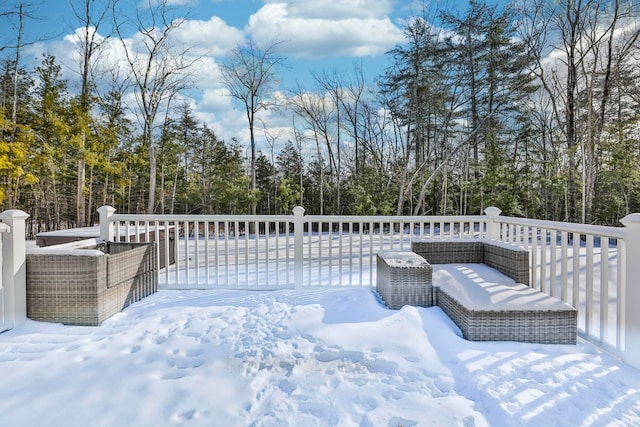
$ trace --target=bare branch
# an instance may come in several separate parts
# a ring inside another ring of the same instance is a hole
[[[138,106],[138,116],[142,129],[142,142],[149,154],[150,176],[148,212],[152,213],[155,208],[156,176],[156,166],[154,134],[157,119],[163,109],[168,111],[172,99],[179,93],[191,87],[192,66],[201,58],[190,56],[190,46],[175,45],[171,34],[185,22],[184,18],[171,19],[170,0],[155,2],[148,1],[148,13],[137,12],[135,22],[127,18],[117,21],[120,16],[117,12],[118,0],[113,1],[114,28],[122,43],[126,61],[135,90],[135,94]],[[124,32],[126,23],[133,23],[142,46],[136,46],[135,40],[130,42],[125,36]],[[150,26],[146,21],[150,20]]]
[[[243,104],[249,125],[251,152],[251,189],[256,190],[256,147],[254,129],[256,113],[262,110],[267,110],[273,105],[269,97],[278,82],[277,71],[278,67],[285,65],[285,58],[278,54],[278,47],[282,42],[275,41],[269,44],[263,49],[258,48],[250,38],[246,46],[237,46],[231,55],[225,58],[220,68],[222,80],[229,91],[231,96]],[[256,207],[255,202],[252,207],[252,213],[256,213]]]

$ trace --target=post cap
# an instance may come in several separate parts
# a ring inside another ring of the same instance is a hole
[[[628,215],[621,219],[620,220],[620,221],[623,225],[628,226],[635,224],[640,224],[640,213],[633,213]]]
[[[484,210],[485,214],[492,216],[496,216],[500,215],[501,211],[499,208],[495,207],[488,207]]]
[[[106,206],[102,206],[96,210],[101,214],[112,214],[117,210],[111,206],[105,205]]]
[[[4,212],[0,213],[0,218],[11,218],[15,220],[26,220],[30,215],[25,212],[21,210],[15,209],[9,209],[11,210],[2,211]]]

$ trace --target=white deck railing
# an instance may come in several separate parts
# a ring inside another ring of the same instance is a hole
[[[498,239],[525,247],[530,252],[531,272],[531,285],[541,291],[570,303],[579,310],[578,326],[580,331],[587,337],[618,352],[623,351],[624,329],[617,326],[624,323],[625,307],[623,295],[625,290],[625,276],[622,264],[626,258],[624,239],[626,228],[590,226],[567,223],[504,217],[497,217],[500,225]]]
[[[227,288],[259,290],[337,286],[375,286],[375,255],[379,250],[410,248],[411,240],[429,237],[486,237],[523,246],[531,252],[531,286],[572,304],[579,309],[579,330],[583,336],[624,357],[634,353],[640,359],[640,310],[631,307],[640,307],[640,291],[635,280],[630,288],[625,277],[640,278],[640,214],[631,215],[623,220],[625,227],[605,227],[507,217],[502,217],[498,208],[488,208],[482,216],[332,216],[304,215],[304,208],[296,207],[291,215],[274,216],[142,215],[117,215],[112,207],[101,207],[99,211],[101,215],[101,237],[109,240],[158,241],[160,260],[159,286],[166,289]]]
[[[0,332],[8,330],[25,322],[27,318],[26,283],[26,250],[25,221],[29,215],[19,210],[8,210],[0,213]]]
[[[106,225],[101,234],[102,238],[110,240],[158,241],[160,265],[159,278],[160,287],[182,289],[189,288],[234,287],[244,289],[256,289],[305,288],[319,286],[375,286],[375,257],[378,250],[410,248],[412,239],[430,237],[483,237],[487,235],[486,216],[414,216],[305,216],[302,207],[294,209],[293,215],[276,216],[180,215],[115,215],[112,207],[104,207],[99,210],[104,217],[100,223]]]

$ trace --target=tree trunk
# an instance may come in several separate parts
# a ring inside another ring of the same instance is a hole
[[[251,172],[250,188],[252,193],[251,211],[252,215],[256,215],[257,209],[257,199],[253,198],[257,187],[256,170],[256,147],[254,130],[255,108],[253,105],[251,108],[247,110],[247,114],[249,123],[250,138],[251,162],[250,166]]]
[[[149,141],[148,153],[149,157],[149,191],[148,198],[147,213],[152,214],[154,213],[155,207],[156,180],[157,170],[157,162],[156,158],[155,151],[153,144]]]
[[[77,163],[77,179],[76,202],[76,210],[77,216],[76,221],[77,227],[86,227],[86,208],[85,185],[86,172],[85,169],[84,151],[86,134],[83,130],[81,137],[81,143],[79,151],[79,157]]]
[[[16,141],[17,124],[18,94],[18,88],[19,66],[22,43],[23,28],[24,22],[23,2],[20,0],[19,9],[19,26],[17,34],[17,40],[15,50],[15,61],[13,73],[13,95],[11,116],[12,130],[11,128],[10,142],[13,143]],[[13,178],[9,175],[6,190],[7,208],[12,209],[15,203],[15,199],[13,189],[15,184],[17,188],[18,182],[13,183]]]

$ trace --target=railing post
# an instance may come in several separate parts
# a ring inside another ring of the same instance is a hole
[[[500,215],[501,211],[498,207],[487,207],[484,211],[487,216],[487,238],[494,240],[500,240],[499,231],[499,225],[496,220],[499,215]]]
[[[110,217],[116,212],[115,208],[108,206],[103,206],[97,209],[97,211],[99,213],[100,233],[100,237],[102,241],[108,242],[113,241],[114,237],[113,227],[111,227]]]
[[[625,312],[624,331],[625,335],[624,346],[624,361],[628,364],[640,369],[640,310],[637,308],[640,307],[640,264],[638,261],[640,258],[640,213],[635,213],[626,216],[619,221],[626,227],[625,232],[625,258],[624,262],[625,268],[625,291],[624,296]]]
[[[304,230],[304,214],[305,210],[302,206],[297,206],[293,209],[294,221],[294,266],[295,268],[294,272],[295,288],[300,290],[303,286],[303,266],[304,260],[303,256]]]
[[[26,243],[25,222],[29,215],[21,210],[10,210],[0,213],[0,220],[11,228],[7,240],[3,240],[2,249],[2,285],[4,289],[5,307],[5,318],[15,326],[17,326],[25,322],[27,318],[26,299]]]

